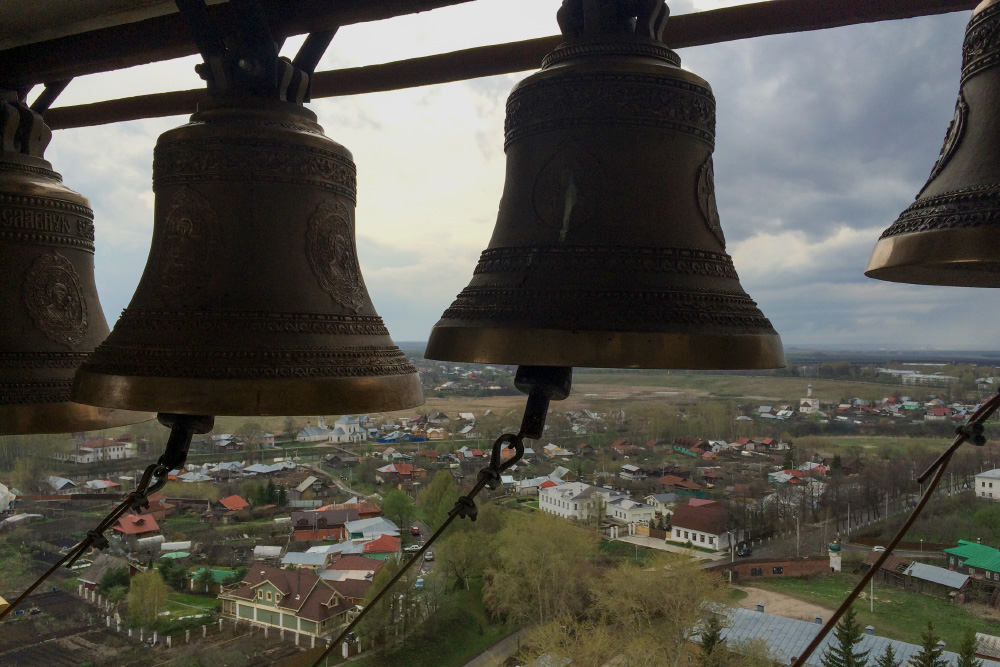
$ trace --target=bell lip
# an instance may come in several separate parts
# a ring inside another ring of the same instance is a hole
[[[966,287],[1000,287],[1000,229],[985,226],[959,229],[948,229],[914,232],[881,238],[875,245],[865,271],[867,277],[884,281],[913,284]]]
[[[0,405],[0,435],[57,434],[100,430],[130,425],[155,419],[155,414],[150,412],[102,408],[68,401],[54,403],[32,404]]]
[[[400,410],[422,405],[424,401],[420,379],[416,372],[390,376],[367,377],[252,379],[213,379],[125,376],[79,371],[76,376],[71,396],[74,400],[88,404],[135,410],[220,416],[276,416],[300,414],[344,414]]]
[[[524,327],[464,326],[439,322],[432,331],[424,355],[427,359],[481,363],[609,368],[674,368],[678,369],[727,370],[781,368],[786,365],[779,334],[700,334],[653,332],[581,331]]]

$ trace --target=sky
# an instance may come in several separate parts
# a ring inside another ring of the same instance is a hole
[[[892,348],[1000,349],[997,321],[998,292],[984,289],[903,285],[867,279],[863,273],[875,241],[921,189],[939,152],[958,92],[962,39],[970,11],[945,15],[746,40],[678,50],[684,67],[710,82],[717,100],[717,135],[714,159],[716,194],[723,230],[742,285],[773,324],[786,346],[880,345]],[[351,149],[358,167],[357,245],[363,276],[376,308],[396,341],[425,341],[433,325],[467,282],[492,232],[504,179],[503,129],[505,100],[512,86],[529,72],[400,91],[317,100],[309,104],[329,137]],[[55,132],[46,154],[67,185],[91,198],[97,237],[96,280],[109,325],[127,305],[142,272],[150,244],[154,198],[151,188],[152,151],[158,134],[187,121],[185,115]],[[555,15],[561,0],[477,0],[468,4],[340,29],[317,70],[358,66],[557,34]],[[204,85],[193,71],[200,59],[193,57],[74,79],[55,107]],[[743,3],[721,0],[686,0],[669,3],[673,15]],[[282,54],[293,56],[302,39],[287,41]]]

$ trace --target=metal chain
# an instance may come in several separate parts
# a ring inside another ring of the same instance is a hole
[[[135,489],[93,529],[88,531],[84,539],[70,550],[35,581],[5,609],[0,614],[0,621],[20,605],[35,589],[64,564],[69,568],[91,548],[104,549],[110,546],[104,532],[128,511],[135,511],[148,506],[148,496],[166,486],[169,471],[184,464],[193,432],[208,432],[203,428],[211,429],[211,417],[176,415],[159,415],[160,421],[172,428],[165,452],[157,461],[146,468]]]
[[[502,473],[518,462],[524,454],[524,428],[517,434],[503,434],[494,442],[489,465],[479,471],[476,483],[468,494],[459,498],[451,510],[446,520],[364,608],[339,634],[312,665],[318,667],[338,644],[353,631],[360,622],[408,571],[414,563],[418,562],[429,548],[457,517],[463,517],[475,521],[479,512],[474,499],[486,486],[494,490],[499,485]],[[514,456],[503,462],[502,452],[505,444],[514,449]]]
[[[803,667],[806,661],[822,642],[891,554],[923,510],[943,476],[952,457],[961,445],[970,440],[979,447],[986,443],[983,434],[983,422],[991,416],[1000,406],[1000,394],[992,397],[975,411],[964,424],[956,429],[956,438],[946,451],[940,455],[918,479],[921,484],[933,473],[933,478],[917,504],[902,526],[862,578],[810,643],[795,660],[791,667]]]

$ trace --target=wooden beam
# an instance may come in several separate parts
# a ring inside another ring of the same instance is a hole
[[[198,53],[190,32],[179,12],[135,22],[86,32],[0,51],[0,87],[16,88],[171,59]],[[464,3],[468,0],[260,0],[273,35],[278,41],[294,35],[328,30],[345,25],[378,20]],[[233,32],[232,15],[226,3],[208,6],[209,17],[225,32]]]
[[[764,2],[671,17],[663,40],[676,49],[762,36],[822,29],[873,22],[917,17],[972,9],[977,2],[971,0],[773,0]],[[316,73],[313,85],[313,99],[384,91],[463,80],[538,68],[543,57],[562,40],[554,36],[505,44],[473,48],[455,52],[376,65]],[[45,119],[53,129],[89,126],[136,119],[192,113],[205,94],[203,89],[141,96],[92,104],[50,109]]]

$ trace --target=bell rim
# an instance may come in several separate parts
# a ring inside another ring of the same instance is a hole
[[[866,277],[884,281],[911,284],[964,287],[1000,287],[1000,248],[996,226],[981,226],[972,228],[928,230],[895,235],[882,238],[875,244],[865,272]]]
[[[545,328],[452,325],[439,322],[432,331],[424,355],[428,359],[477,363],[562,366],[602,368],[624,368],[712,370],[740,370],[780,368],[786,365],[782,344],[778,333],[724,334],[590,330],[569,330]]]
[[[421,382],[416,372],[389,376],[320,378],[222,379],[180,378],[119,375],[81,371],[76,374],[71,398],[82,403],[124,409],[187,414],[206,414],[216,416],[277,416],[318,413],[344,414],[401,410],[422,405],[424,401]]]
[[[0,406],[0,435],[57,434],[101,430],[126,426],[155,419],[155,414],[151,412],[102,408],[70,401],[62,401],[51,403],[8,404]]]

